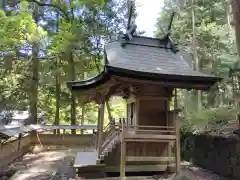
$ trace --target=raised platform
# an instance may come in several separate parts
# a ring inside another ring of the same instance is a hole
[[[97,161],[98,158],[96,150],[92,152],[78,152],[75,159],[73,167],[76,169],[76,173],[77,177],[85,178],[86,177],[90,177],[96,179],[102,178],[106,177],[105,172],[102,168],[106,165],[104,164],[98,164]]]
[[[97,153],[96,151],[93,152],[79,152],[77,153],[73,167],[77,168],[88,167],[95,166],[93,167],[100,166],[104,166],[104,164],[97,164],[97,158],[98,160]]]

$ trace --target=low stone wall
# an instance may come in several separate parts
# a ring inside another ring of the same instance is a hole
[[[9,166],[7,165],[23,155],[24,154],[30,151],[31,143],[31,137],[32,136],[28,135],[21,138],[22,139],[17,139],[6,143],[4,144],[0,144],[0,169],[4,167]]]
[[[33,135],[32,140],[32,144],[40,144],[40,143],[44,145],[74,145],[79,146],[84,145],[88,146],[89,145],[93,145],[94,143],[93,135],[91,134],[82,134],[84,135],[76,134],[64,134],[66,135],[60,134],[39,134],[39,140],[36,135]]]
[[[227,138],[223,137],[206,135],[202,135],[184,134],[181,140],[182,144],[181,148],[182,152],[182,159],[190,160],[197,165],[201,167],[216,173],[223,176],[233,179],[240,179],[240,137],[231,137]]]
[[[37,135],[33,133],[31,135],[27,135],[23,137],[20,139],[13,140],[8,142],[4,144],[0,144],[0,170],[6,167],[15,160],[19,158],[28,152],[31,152],[33,148],[30,148],[36,145],[40,145],[38,144],[45,145],[50,145],[77,146],[82,146],[82,145],[86,146],[90,146],[94,144],[93,134],[84,134],[82,135],[78,134],[74,135],[68,134],[64,135],[50,134],[39,134],[37,138]]]

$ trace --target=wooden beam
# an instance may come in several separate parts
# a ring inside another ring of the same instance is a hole
[[[146,162],[150,161],[161,162],[165,162],[174,161],[175,159],[175,157],[159,157],[143,156],[127,156],[126,159],[126,161],[146,161]]]
[[[135,102],[136,102],[136,100],[135,96],[131,95],[130,96],[127,100],[128,105],[129,104]]]
[[[168,165],[168,163],[164,164],[160,164],[152,165],[145,164],[141,165],[137,164],[139,165],[129,165],[126,167],[126,171],[129,172],[139,172],[156,171],[160,172],[158,171],[166,171],[169,165],[170,166],[174,166],[174,164]],[[111,165],[112,166],[106,166],[105,169],[107,172],[119,172],[119,166],[115,166]]]
[[[150,85],[156,84],[161,85],[165,87],[171,88],[175,88],[175,87],[184,89],[188,88],[199,89],[204,89],[206,86],[206,84],[191,84],[187,83],[173,82],[160,81],[146,80],[140,80],[131,78],[115,76],[116,81],[119,82],[126,83],[124,84],[141,83],[146,85],[148,84],[152,84]],[[208,85],[209,87],[212,85]]]
[[[138,141],[138,139],[143,139],[147,141],[148,140],[154,139],[159,140],[157,139],[162,140],[160,139],[165,140],[174,140],[176,139],[176,135],[166,135],[158,134],[160,135],[152,134],[133,134],[127,133],[127,134],[125,133],[124,137],[126,140],[127,142],[129,138],[130,139],[133,139],[131,140],[135,139],[135,141]]]
[[[125,139],[126,142],[167,142],[165,143],[171,142],[175,142],[175,139],[168,139],[170,140],[162,139],[136,139],[138,140],[134,139]]]
[[[110,87],[109,88],[107,94],[106,92],[106,97],[109,98],[113,95],[117,93],[118,91],[119,93],[120,88],[121,90],[122,84],[120,83],[116,83],[114,84]]]
[[[155,96],[141,96],[143,95],[136,97],[140,100],[160,100],[169,101],[167,100],[171,99],[171,97],[167,97]]]

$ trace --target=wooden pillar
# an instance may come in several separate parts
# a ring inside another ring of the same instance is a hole
[[[166,100],[165,103],[165,107],[166,111],[165,109],[166,117],[166,126],[168,127],[172,126],[172,125],[170,121],[171,115],[169,118],[169,100]],[[168,147],[167,151],[168,157],[171,157],[172,156],[172,152],[171,143],[169,140],[168,145],[167,149]],[[170,164],[170,161],[169,162]]]
[[[106,105],[108,113],[109,122],[111,126],[112,129],[113,123],[114,125],[113,118],[111,113],[111,109],[109,103],[109,99],[107,102],[106,100]]]
[[[84,124],[85,114],[85,105],[83,102],[81,110],[82,111],[81,118],[81,126],[85,125]],[[81,134],[84,134],[84,130],[82,128],[81,130]]]
[[[121,142],[121,158],[120,171],[120,175],[121,179],[125,179],[126,163],[126,142],[124,140],[125,127],[125,123],[123,119],[122,123],[122,127]]]
[[[174,112],[175,128],[176,135],[175,150],[175,157],[176,169],[176,173],[180,173],[180,160],[181,162],[180,157],[180,124],[178,116],[178,112]],[[177,89],[175,89],[174,94],[175,94],[174,97],[174,109],[176,110],[178,108],[177,95]]]
[[[104,109],[105,103],[103,102],[101,103],[99,109],[100,107],[99,116],[99,125],[98,140],[98,158],[100,158],[103,141],[103,133],[104,117]]]
[[[97,115],[98,119],[97,126],[97,131],[96,135],[95,144],[96,149],[98,149],[98,142],[100,127],[100,105],[98,108],[98,117]]]
[[[177,113],[175,115],[175,122],[176,138],[176,147],[175,151],[176,165],[176,173],[179,173],[180,171],[180,160],[181,162],[180,155],[180,124],[179,119]]]

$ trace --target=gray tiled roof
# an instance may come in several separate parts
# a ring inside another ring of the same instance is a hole
[[[134,37],[132,41],[129,41],[123,48],[121,45],[121,41],[111,42],[105,46],[105,50],[107,57],[107,65],[113,67],[142,72],[167,75],[177,75],[188,76],[209,77],[213,77],[210,75],[204,74],[200,72],[194,71],[189,65],[186,60],[184,60],[182,56],[177,53],[174,53],[170,48],[164,48],[163,44],[161,44],[161,40],[154,39],[143,37]]]
[[[188,63],[180,54],[169,38],[161,39],[150,38],[146,37],[134,36],[132,40],[127,40],[123,38],[116,41],[108,43],[105,47],[106,61],[105,67],[103,72],[97,76],[88,80],[84,81],[76,81],[68,82],[68,86],[69,88],[78,90],[83,89],[90,89],[95,87],[108,81],[112,75],[115,75],[125,77],[129,77],[137,79],[143,79],[168,82],[175,83],[174,87],[191,89],[192,88],[196,89],[207,90],[218,81],[222,80],[221,78],[195,71],[191,67]],[[180,82],[184,84],[176,84]]]

